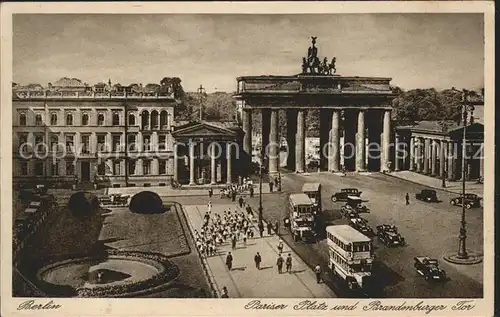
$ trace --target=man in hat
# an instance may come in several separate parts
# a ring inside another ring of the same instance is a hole
[[[232,268],[232,264],[233,258],[231,253],[230,251],[226,257],[226,264],[228,268],[229,272]]]
[[[281,274],[282,274],[282,269],[284,261],[284,260],[280,253],[277,260],[278,273]]]
[[[260,270],[260,265],[262,260],[261,256],[258,251],[254,257],[254,261],[257,269]]]

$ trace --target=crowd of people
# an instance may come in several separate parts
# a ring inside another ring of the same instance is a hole
[[[203,256],[213,256],[217,254],[218,247],[230,241],[232,249],[236,248],[237,243],[241,241],[246,246],[247,240],[254,237],[253,223],[253,212],[251,208],[247,208],[247,213],[240,211],[228,209],[224,211],[222,215],[216,213],[212,213],[212,204],[210,201],[207,206],[208,207],[203,219],[204,219],[203,224],[199,231],[195,230],[194,232],[197,246]]]

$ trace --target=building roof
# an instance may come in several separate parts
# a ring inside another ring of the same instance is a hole
[[[319,183],[305,183],[302,188],[302,192],[311,192],[318,191],[320,188],[321,184]]]
[[[84,87],[87,85],[84,83],[80,80],[76,78],[74,78],[62,77],[54,83],[53,82],[52,86],[57,87]]]
[[[456,131],[462,131],[463,125],[459,124],[454,121],[448,120],[443,122],[445,123],[444,127],[442,121],[423,121],[415,122],[415,124],[404,125],[396,126],[396,130],[409,130],[413,132],[420,132],[434,134],[443,134],[447,135]],[[480,129],[483,125],[477,122],[467,126],[467,130],[475,130]]]
[[[309,197],[306,194],[302,193],[293,193],[295,194],[290,194],[289,198],[292,203],[296,206],[301,205],[313,205],[313,203]]]
[[[372,240],[359,232],[355,229],[348,225],[333,225],[326,228],[327,233],[329,233],[333,235],[347,244],[353,242],[369,242]]]
[[[229,127],[225,126],[223,122],[212,122],[202,121],[204,122],[191,121],[186,124],[182,125],[176,127],[176,130],[171,134],[176,138],[196,138],[217,139],[222,140],[229,139],[233,140],[237,138],[241,131],[240,127],[235,127],[234,124]]]

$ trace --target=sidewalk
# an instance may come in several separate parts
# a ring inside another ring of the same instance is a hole
[[[133,187],[111,188],[107,188],[107,194],[116,194],[133,195],[139,192],[144,191],[151,191],[156,193],[162,197],[168,197],[191,196],[208,196],[208,188],[199,189],[195,187],[191,189],[187,184],[180,189],[174,189],[170,187],[166,186],[144,187]],[[263,194],[268,194],[270,193],[268,184],[263,184]],[[214,187],[214,197],[217,198],[219,197],[220,189]],[[258,184],[254,191],[254,195],[259,195],[259,189]],[[247,191],[242,195],[249,196],[249,192]],[[240,193],[236,196],[239,197]]]
[[[386,173],[385,175],[396,177],[412,182],[440,190],[442,190],[458,194],[458,195],[462,194],[462,181],[450,181],[446,180],[446,188],[441,188],[442,181],[441,179],[424,175],[417,173],[409,171],[399,171],[397,172]],[[483,197],[483,192],[484,184],[477,184],[476,181],[466,181],[466,193],[472,193],[478,195],[479,197]]]
[[[247,241],[248,245],[244,246],[242,241],[238,241],[236,249],[232,250],[229,242],[218,247],[218,255],[207,258],[209,269],[215,280],[216,287],[220,290],[226,285],[230,298],[312,298],[327,298],[336,297],[329,287],[323,283],[318,284],[314,273],[286,244],[283,253],[284,259],[290,252],[293,260],[292,273],[278,274],[276,263],[278,255],[278,239],[276,235],[269,236],[265,234],[263,238],[258,237],[258,233],[256,221],[254,221],[256,237]],[[206,211],[206,205],[190,205],[183,208],[192,230],[201,228],[203,216]],[[240,210],[235,204],[219,205],[213,204],[212,213],[218,213],[222,214],[225,209]],[[229,272],[225,264],[225,259],[227,252],[231,252],[233,256],[233,268]],[[256,269],[253,259],[257,251],[262,257],[261,270]]]

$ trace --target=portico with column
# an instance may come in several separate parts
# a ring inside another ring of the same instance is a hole
[[[244,172],[244,167],[238,160],[243,159],[245,144],[244,133],[242,129],[236,125],[230,123],[225,126],[219,122],[193,122],[180,126],[171,134],[175,140],[174,154],[178,157],[174,161],[174,180],[182,184],[187,184],[191,186],[206,185],[229,184],[236,181],[240,175]],[[183,157],[187,157],[187,160],[182,160]]]

